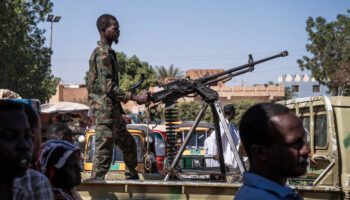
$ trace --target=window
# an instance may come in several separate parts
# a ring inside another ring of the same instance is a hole
[[[320,92],[320,85],[313,85],[313,92]]]
[[[310,141],[310,117],[308,116],[305,116],[301,117],[301,118],[305,132],[304,141],[305,142],[309,143]]]
[[[295,92],[299,92],[299,85],[292,85],[292,91]]]
[[[89,137],[88,144],[86,152],[86,162],[94,162],[95,148],[95,136],[93,135]]]
[[[193,134],[191,137],[187,146],[187,149],[193,149],[197,150],[199,149],[203,149],[204,145],[204,142],[206,138],[205,132],[200,131],[199,133],[198,131],[194,133]],[[188,131],[186,134],[187,135]]]
[[[315,115],[314,124],[314,128],[315,146],[318,147],[326,147],[327,143],[327,118],[325,114],[320,114],[322,115]]]
[[[156,156],[165,156],[165,143],[162,135],[160,135],[162,134],[158,132],[154,132],[155,136],[155,140],[156,152]]]

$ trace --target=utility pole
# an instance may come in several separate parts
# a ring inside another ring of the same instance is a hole
[[[47,19],[46,20],[47,22],[51,22],[51,26],[50,41],[50,50],[52,50],[52,41],[53,27],[53,23],[56,23],[60,21],[61,17],[61,16],[48,15]]]

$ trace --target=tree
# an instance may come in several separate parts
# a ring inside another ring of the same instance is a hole
[[[291,99],[296,96],[297,96],[295,92],[294,92],[290,86],[286,86],[284,92],[285,90],[285,94],[283,98],[281,99],[276,99],[279,100],[287,100]],[[264,86],[267,87],[269,85],[274,85],[278,86],[280,84],[275,83],[272,81],[268,81],[268,83],[265,83]]]
[[[350,75],[350,70],[348,70],[350,65],[350,10],[348,10],[346,15],[341,14],[337,16],[337,20],[332,22],[328,22],[322,17],[317,17],[314,21],[313,17],[309,17],[306,23],[307,24],[306,29],[310,43],[306,45],[307,51],[314,55],[311,57],[303,56],[303,58],[297,60],[299,66],[302,70],[306,69],[311,70],[313,77],[322,84],[327,86],[329,88],[329,92],[335,95],[350,95],[350,82],[348,78]]]
[[[141,85],[137,90],[138,93],[142,90],[146,90],[153,86],[156,86],[158,83],[156,78],[156,74],[152,66],[151,66],[146,62],[141,62],[137,56],[133,56],[129,58],[123,53],[121,53],[117,52],[117,60],[119,67],[120,73],[119,78],[120,76],[120,86],[123,90],[127,90],[128,89],[135,84],[136,84],[139,79],[140,79],[141,73],[144,73],[145,77],[144,81]]]
[[[163,84],[166,78],[178,78],[182,76],[183,76],[183,72],[178,68],[173,66],[174,65],[170,65],[168,69],[163,66],[157,67],[159,66],[156,66],[157,80],[158,78],[159,82]]]
[[[195,101],[191,101],[189,102],[184,102],[178,103],[177,102],[176,107],[178,114],[178,120],[183,121],[191,121],[195,120],[195,119],[202,107],[200,103],[200,102]],[[247,100],[241,100],[231,103],[235,106],[236,114],[236,115],[233,121],[233,123],[237,126],[238,126],[241,118],[245,111],[251,107],[252,106],[259,103],[253,100],[245,99]],[[201,121],[205,121],[214,124],[213,115],[210,107],[208,107],[205,112]],[[164,113],[165,111],[163,107],[158,107],[156,113],[156,118],[158,118],[164,120]]]
[[[243,99],[245,100],[241,100],[231,103],[234,105],[235,109],[235,119],[234,117],[233,122],[238,128],[239,124],[239,123],[243,115],[249,108],[258,103],[259,102],[257,102],[253,100],[247,99]]]
[[[283,99],[284,100],[288,100],[293,98],[297,96],[297,95],[292,89],[290,86],[286,86],[288,87],[285,87],[285,95]]]
[[[195,119],[202,107],[200,103],[196,101],[193,101],[189,102],[182,102],[177,104],[177,105],[179,120],[184,121],[191,121],[195,120]],[[208,107],[205,112],[203,117],[201,120],[201,121],[205,121],[211,123],[213,123],[213,117],[210,106]]]
[[[50,63],[52,51],[48,48],[44,46],[45,39],[43,35],[44,30],[37,28],[39,22],[44,20],[45,15],[51,11],[53,4],[48,0],[35,1],[31,0],[26,1],[20,0],[4,0],[0,5],[0,56],[0,88],[6,88],[18,93],[24,98],[35,98],[43,102],[47,101],[55,92],[59,79],[54,77],[51,72],[51,65]]]
[[[144,80],[143,82],[139,88],[137,88],[137,92],[139,92],[143,90],[146,90],[153,86],[157,86],[158,82],[156,78],[156,73],[153,68],[154,67],[150,66],[147,62],[141,62],[137,56],[133,56],[129,58],[122,52],[116,52],[118,66],[119,72],[119,85],[121,89],[126,90],[127,90],[132,86],[137,83],[140,78],[142,72],[145,76]],[[84,78],[86,82],[88,76],[88,71],[87,71]]]

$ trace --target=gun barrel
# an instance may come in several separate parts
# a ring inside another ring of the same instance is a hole
[[[211,84],[214,83],[224,80],[228,78],[234,77],[248,72],[252,72],[251,71],[250,69],[246,69],[236,72],[228,74],[221,78],[208,81],[209,82],[205,82],[205,84],[206,86]]]
[[[227,70],[224,71],[213,75],[197,79],[198,80],[200,80],[200,82],[206,84],[207,86],[206,82],[210,81],[213,83],[211,80],[215,79],[219,77],[228,74],[232,74],[230,73],[235,72],[241,70],[245,68],[250,67],[263,62],[274,59],[278,57],[284,57],[288,55],[288,51],[284,51],[276,55],[272,56],[259,60],[246,64],[240,66]],[[216,82],[218,81],[216,80],[213,81]]]

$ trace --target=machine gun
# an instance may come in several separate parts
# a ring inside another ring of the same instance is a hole
[[[152,102],[155,103],[161,102],[165,103],[171,101],[175,101],[180,98],[188,96],[191,94],[198,95],[202,97],[203,101],[207,101],[216,100],[218,96],[217,92],[209,88],[210,85],[245,73],[254,71],[254,66],[263,62],[274,59],[278,57],[284,57],[288,55],[288,51],[284,51],[279,54],[256,61],[255,62],[250,54],[248,63],[225,71],[209,76],[202,77],[194,80],[188,79],[180,79],[160,86],[164,88],[163,90],[152,94]]]
[[[253,71],[255,65],[280,57],[284,57],[288,55],[288,51],[284,51],[278,54],[257,61],[253,61],[252,55],[249,55],[248,63],[222,72],[212,75],[202,77],[194,80],[188,79],[181,79],[162,85],[163,90],[153,93],[151,99],[154,104],[160,103],[173,104],[178,98],[187,97],[190,95],[195,96],[199,95],[202,99],[203,102],[202,107],[195,120],[182,145],[176,154],[175,158],[170,158],[171,165],[166,166],[164,172],[165,176],[164,181],[167,181],[169,178],[174,176],[174,168],[179,160],[186,147],[189,142],[192,135],[208,106],[210,106],[212,111],[215,127],[216,139],[221,171],[220,179],[225,180],[226,176],[222,147],[220,128],[220,122],[224,129],[235,158],[242,175],[245,170],[243,163],[239,155],[234,143],[227,124],[224,118],[218,99],[218,93],[209,87],[212,84],[229,79],[242,74]],[[170,126],[171,135],[175,132]],[[173,141],[169,142],[168,145],[172,145]]]

